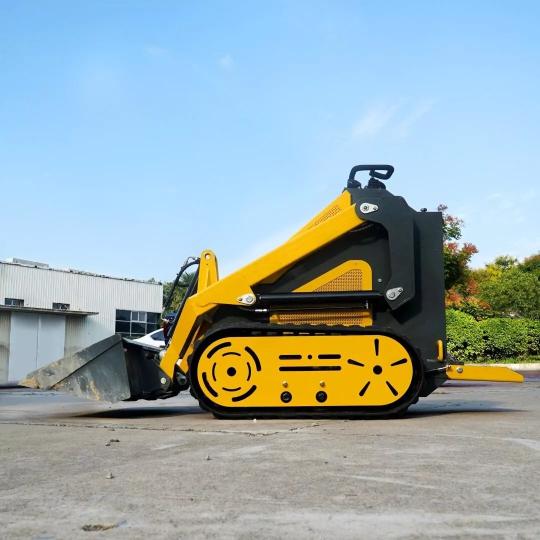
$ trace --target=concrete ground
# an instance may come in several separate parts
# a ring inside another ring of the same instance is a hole
[[[122,403],[115,406],[82,401],[64,395],[12,389],[0,391],[0,537],[5,538],[65,539],[136,538],[435,538],[540,539],[540,379],[531,374],[525,385],[449,383],[412,408],[404,419],[377,421],[305,420],[227,421],[212,419],[188,395],[161,402]]]

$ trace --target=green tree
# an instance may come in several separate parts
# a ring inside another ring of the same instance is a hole
[[[181,302],[185,294],[187,289],[193,278],[194,274],[187,272],[182,275],[176,288],[174,292],[169,310],[174,311],[178,309]],[[165,282],[163,285],[163,298],[164,306],[172,288],[174,282]]]
[[[504,267],[500,273],[493,274],[478,285],[478,297],[489,305],[494,313],[502,316],[525,317],[533,319],[540,319],[540,277],[531,271],[523,271],[521,265],[514,264]]]
[[[538,253],[525,258],[524,260],[519,266],[521,270],[525,272],[529,272],[537,276],[540,280],[540,253]]]
[[[469,281],[470,273],[468,265],[473,255],[478,252],[477,247],[470,243],[464,243],[460,245],[459,241],[462,236],[462,231],[463,221],[460,219],[447,213],[447,206],[440,204],[437,210],[443,213],[443,251],[444,263],[445,289],[448,291],[453,288],[458,288],[462,294],[467,287]]]

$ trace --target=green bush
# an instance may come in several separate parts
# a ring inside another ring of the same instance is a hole
[[[469,362],[477,362],[494,361],[504,358],[518,358],[528,355],[534,356],[540,354],[540,321],[521,318],[514,319],[506,318],[492,318],[478,321],[471,315],[452,309],[446,311],[447,325],[447,351],[460,361]]]
[[[472,302],[464,299],[458,307],[459,311],[466,313],[474,317],[475,320],[487,319],[495,316],[492,310],[487,305],[483,305],[477,302]]]
[[[468,362],[481,360],[483,356],[485,344],[482,332],[477,322],[472,315],[467,314],[457,310],[449,309],[446,313],[447,341],[447,348],[449,353],[459,360]]]
[[[494,360],[502,358],[525,356],[528,352],[528,343],[527,328],[523,320],[517,319],[493,318],[480,321],[478,324],[481,330],[483,339],[485,343],[484,350],[485,357]]]
[[[540,355],[540,321],[538,320],[523,319],[523,323],[527,329],[527,340],[528,354],[533,356]]]
[[[497,279],[489,279],[479,284],[479,298],[490,306],[494,312],[504,316],[513,315],[539,320],[540,318],[540,282],[538,277],[532,272],[525,272],[516,267],[505,270],[502,273]]]

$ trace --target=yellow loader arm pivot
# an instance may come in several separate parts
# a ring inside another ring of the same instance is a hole
[[[442,218],[440,212],[415,212],[402,198],[387,191],[383,182],[392,176],[394,168],[388,165],[362,165],[352,168],[346,189],[285,243],[220,281],[216,256],[210,251],[202,251],[197,270],[169,333],[169,341],[165,354],[115,336],[30,374],[24,383],[33,387],[66,389],[93,399],[123,400],[167,398],[189,387],[201,404],[219,417],[322,415],[377,417],[398,414],[449,379],[521,382],[522,376],[506,368],[467,366],[452,363],[446,355],[442,245]],[[365,188],[354,177],[363,170],[370,174]]]

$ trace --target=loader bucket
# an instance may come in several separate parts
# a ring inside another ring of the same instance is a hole
[[[112,402],[142,399],[152,399],[169,397],[175,394],[171,380],[159,367],[157,357],[158,350],[124,338],[118,335],[113,335],[73,354],[51,363],[28,374],[19,384],[31,388],[64,391],[87,399],[108,401]]]

